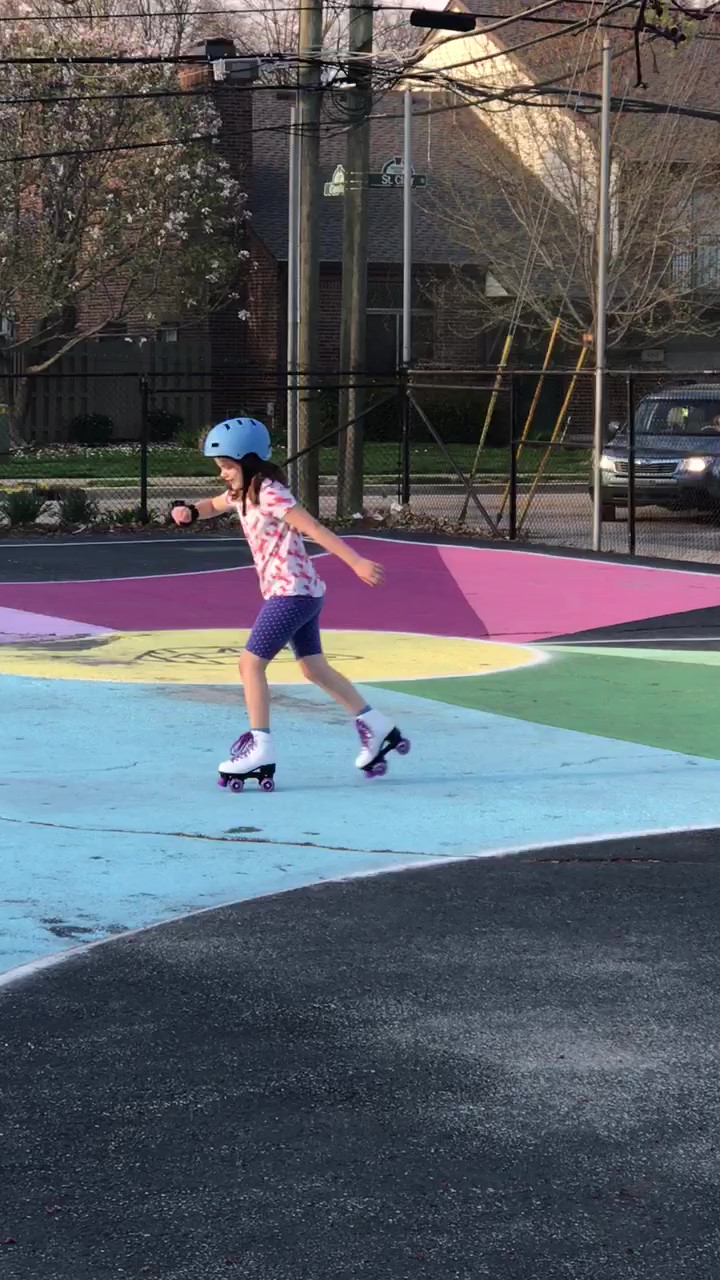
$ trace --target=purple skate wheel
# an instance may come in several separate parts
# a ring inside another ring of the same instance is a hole
[[[244,783],[243,779],[239,778],[234,778],[229,784],[230,789],[232,792],[239,793],[243,791],[244,787]]]
[[[396,749],[399,755],[403,756],[408,754],[411,748],[411,744],[408,739],[402,738],[398,743]]]
[[[219,776],[217,780],[217,785],[222,788],[226,788],[228,784],[227,778]]]
[[[373,765],[370,769],[367,770],[367,776],[370,778],[378,778],[383,776],[387,773],[388,767],[385,761],[382,760]]]
[[[266,792],[271,792],[275,790],[275,781],[271,778],[266,778],[261,781],[260,785],[260,789]]]

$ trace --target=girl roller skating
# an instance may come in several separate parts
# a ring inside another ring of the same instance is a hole
[[[238,417],[213,426],[204,442],[204,456],[214,458],[226,490],[216,497],[173,507],[172,517],[179,526],[236,509],[253,557],[264,601],[239,662],[250,726],[230,748],[230,757],[219,765],[219,784],[241,791],[246,779],[253,776],[264,790],[273,790],[277,757],[271,735],[267,665],[289,643],[303,675],[342,705],[354,719],[362,747],[355,764],[370,777],[386,773],[385,757],[393,748],[405,755],[410,745],[386,716],[368,705],[349,680],[331,667],[323,656],[319,621],[326,591],[304,546],[304,535],[347,564],[367,586],[376,587],[384,580],[382,567],[362,557],[304,510],[287,489],[283,472],[269,461],[271,450],[269,433],[261,421]]]

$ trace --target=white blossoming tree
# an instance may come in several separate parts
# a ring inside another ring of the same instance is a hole
[[[45,371],[73,347],[119,321],[133,331],[153,330],[163,313],[191,317],[193,323],[237,293],[243,274],[244,197],[217,145],[219,119],[210,96],[194,87],[181,93],[175,66],[138,64],[96,65],[78,62],[6,65],[0,107],[0,313],[5,337],[0,340],[0,376],[15,442],[23,439],[34,375]],[[148,42],[138,49],[138,35],[115,23],[99,24],[81,17],[68,22],[8,24],[0,33],[0,50],[4,58],[101,57],[145,53]],[[162,51],[162,42],[154,38],[152,52]]]

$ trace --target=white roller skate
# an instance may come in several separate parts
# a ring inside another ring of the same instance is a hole
[[[398,728],[394,726],[390,720],[379,712],[372,709],[357,718],[355,723],[362,747],[355,763],[357,768],[363,771],[368,778],[375,778],[385,775],[388,767],[385,758],[391,750],[397,750],[400,755],[406,755],[410,749],[410,743],[408,739],[403,738]]]
[[[218,766],[218,786],[227,787],[234,792],[242,792],[246,779],[255,778],[263,791],[270,792],[275,789],[274,777],[276,769],[276,761],[270,734],[246,732],[230,748],[230,758]]]

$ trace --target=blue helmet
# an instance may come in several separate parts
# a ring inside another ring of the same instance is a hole
[[[204,453],[206,457],[221,456],[228,457],[238,461],[250,453],[254,453],[263,460],[269,460],[271,453],[271,445],[269,433],[264,424],[252,418],[242,417],[225,420],[211,428],[204,442]]]

